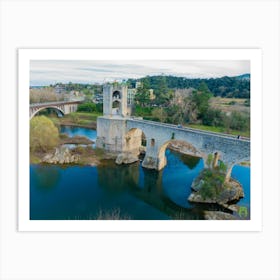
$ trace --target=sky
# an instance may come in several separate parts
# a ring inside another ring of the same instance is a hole
[[[97,60],[93,61],[85,60],[32,60],[30,63],[30,86],[41,86],[53,84],[60,82],[65,83],[71,82],[74,83],[87,83],[91,84],[125,80],[129,78],[140,78],[149,75],[170,75],[191,78],[211,78],[227,76],[235,76],[247,73],[250,73],[250,60],[205,60],[201,61],[195,60],[127,60],[120,61],[116,60]]]

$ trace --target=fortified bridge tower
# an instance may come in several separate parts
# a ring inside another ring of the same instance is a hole
[[[130,140],[130,145],[127,145],[126,137],[127,131],[126,132],[127,127],[126,123],[129,118],[127,108],[127,85],[118,85],[116,86],[108,84],[103,86],[103,116],[97,118],[97,134],[96,147],[103,149],[109,152],[117,154],[129,151],[132,144]],[[141,140],[142,133],[139,132],[138,138]],[[136,150],[139,150],[139,146],[136,146]]]

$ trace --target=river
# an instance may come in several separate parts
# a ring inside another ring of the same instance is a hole
[[[166,149],[167,165],[163,170],[159,172],[142,168],[139,162],[128,165],[117,165],[111,160],[107,160],[98,166],[80,166],[74,165],[65,167],[56,165],[30,164],[30,219],[41,220],[104,219],[108,215],[121,219],[150,220],[183,219],[203,219],[203,207],[191,204],[187,200],[191,191],[190,187],[193,180],[203,168],[203,161],[197,158],[180,154]],[[245,197],[239,201],[238,205],[246,207],[250,214],[250,167],[234,166],[232,173],[232,177],[238,180],[243,186]],[[94,141],[96,137],[96,131],[87,128],[63,126],[60,133],[66,133],[70,136],[79,135],[85,136]],[[249,219],[249,215],[245,218]]]

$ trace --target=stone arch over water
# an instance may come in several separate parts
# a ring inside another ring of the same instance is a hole
[[[170,145],[174,145],[176,147],[172,150],[178,151],[179,153],[203,159],[204,163],[207,157],[207,155],[198,149],[193,145],[189,142],[185,140],[169,139],[171,140],[168,140],[160,146],[158,147],[157,156],[159,169],[163,168],[167,163],[166,154],[165,156],[166,150]]]
[[[35,110],[30,117],[31,120],[32,118],[41,111],[48,109],[53,109],[59,117],[59,114],[62,114],[64,117],[65,113],[61,108],[60,108],[56,106],[46,106],[48,107],[43,107]]]

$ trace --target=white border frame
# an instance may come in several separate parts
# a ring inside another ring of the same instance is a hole
[[[262,75],[261,49],[19,49],[18,52],[18,86],[19,106],[18,119],[19,135],[18,144],[19,156],[18,167],[19,173],[18,182],[18,195],[19,199],[18,206],[18,230],[21,231],[261,231],[262,227],[262,161],[260,153],[262,149]],[[130,220],[126,221],[74,220],[29,220],[29,213],[29,95],[29,86],[30,60],[74,60],[79,60],[164,60],[250,60],[251,66],[251,185],[250,189],[251,193],[251,220],[224,221],[204,220],[195,221],[191,220],[154,221],[142,221]]]

